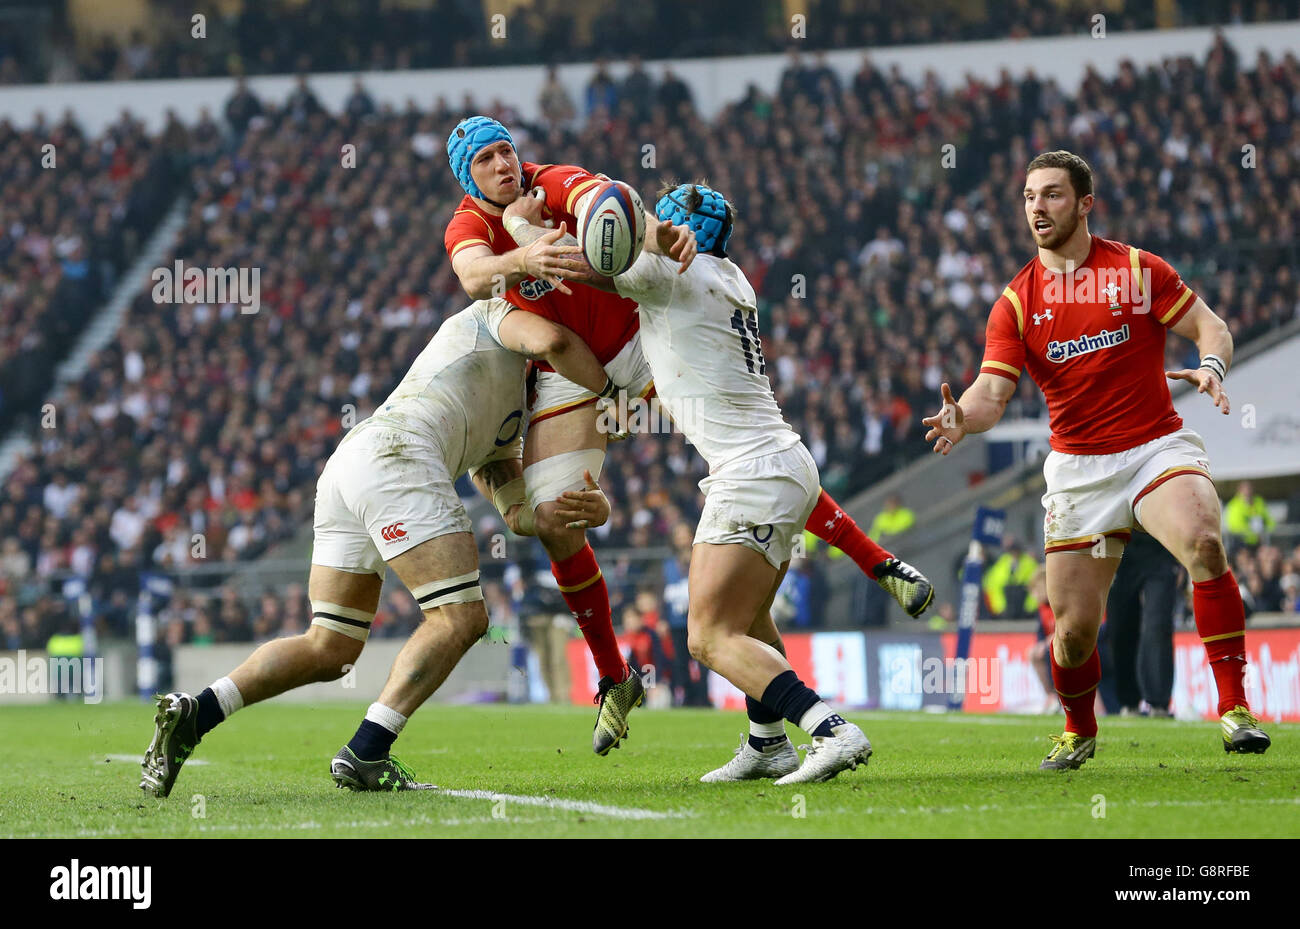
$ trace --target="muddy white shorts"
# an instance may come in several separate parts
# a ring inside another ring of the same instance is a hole
[[[567,380],[554,371],[538,371],[530,421],[535,423],[597,401],[596,395],[582,387]],[[648,364],[642,354],[640,335],[639,331],[604,368],[609,377],[632,398],[644,398],[653,391],[653,378]]]
[[[820,478],[815,461],[805,446],[800,442],[779,452],[733,463],[700,481],[699,487],[706,497],[694,543],[745,545],[761,553],[776,568],[790,559],[796,538],[800,538],[820,494]]]
[[[327,463],[317,483],[312,563],[355,573],[374,573],[384,576],[384,562],[432,538],[456,532],[472,532],[472,526],[439,450],[400,430],[364,424],[345,437]]]
[[[1047,492],[1043,495],[1045,552],[1076,551],[1088,554],[1104,541],[1106,557],[1119,557],[1135,526],[1139,526],[1142,496],[1174,476],[1195,473],[1210,478],[1208,455],[1201,437],[1190,429],[1182,429],[1122,452],[1100,455],[1076,455],[1050,451],[1043,466]]]

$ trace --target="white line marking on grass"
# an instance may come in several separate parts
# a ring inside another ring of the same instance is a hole
[[[994,804],[926,807],[871,807],[864,809],[852,809],[841,807],[828,812],[859,815],[886,814],[899,814],[946,815],[956,813],[1018,812],[1037,811],[1060,811],[1068,809],[1077,804],[1064,803],[1047,805],[1018,805],[1011,807]],[[1220,807],[1224,805],[1219,801],[1148,801],[1133,803],[1110,802],[1110,808],[1117,809],[1128,807],[1156,808],[1165,807]],[[1237,798],[1232,799],[1233,804],[1300,805],[1300,798]]]
[[[91,756],[93,760],[102,763],[106,760],[113,761],[133,763],[138,765],[143,763],[143,756],[131,754],[106,754],[102,755],[96,754]],[[201,759],[191,759],[186,762],[187,765],[209,765],[211,762]]]
[[[511,803],[605,816],[621,819],[640,820],[684,818],[695,815],[689,812],[669,811],[657,811],[635,808],[624,808],[585,801],[539,796],[505,794],[482,790],[440,790],[439,794],[455,797],[493,801],[503,800]]]

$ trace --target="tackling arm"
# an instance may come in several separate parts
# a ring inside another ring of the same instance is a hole
[[[527,505],[521,458],[513,457],[491,461],[470,472],[472,482],[482,495],[493,503],[504,519],[507,525],[515,534],[528,536],[535,535],[534,511]]]

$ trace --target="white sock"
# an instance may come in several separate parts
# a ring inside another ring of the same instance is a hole
[[[750,720],[749,725],[750,736],[751,735],[757,738],[775,738],[785,736],[785,731],[784,720],[780,720],[770,723],[761,723]]]
[[[819,725],[831,716],[836,715],[834,710],[823,701],[819,701],[801,716],[799,723],[799,727],[811,735]]]
[[[210,687],[214,694],[222,711],[224,719],[228,719],[234,713],[243,707],[244,703],[242,696],[237,687],[229,677],[223,677],[214,682]]]
[[[375,723],[381,726],[396,735],[400,733],[407,722],[407,717],[380,703],[376,702],[371,704],[365,715],[365,719]]]

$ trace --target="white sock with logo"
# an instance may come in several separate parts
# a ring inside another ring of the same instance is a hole
[[[750,720],[749,725],[750,735],[761,739],[769,739],[783,737],[786,735],[785,728],[785,720],[780,720],[770,723],[763,723]]]
[[[815,735],[818,727],[824,722],[832,717],[837,716],[836,712],[823,701],[819,701],[801,716],[799,723],[799,727],[811,735]]]

